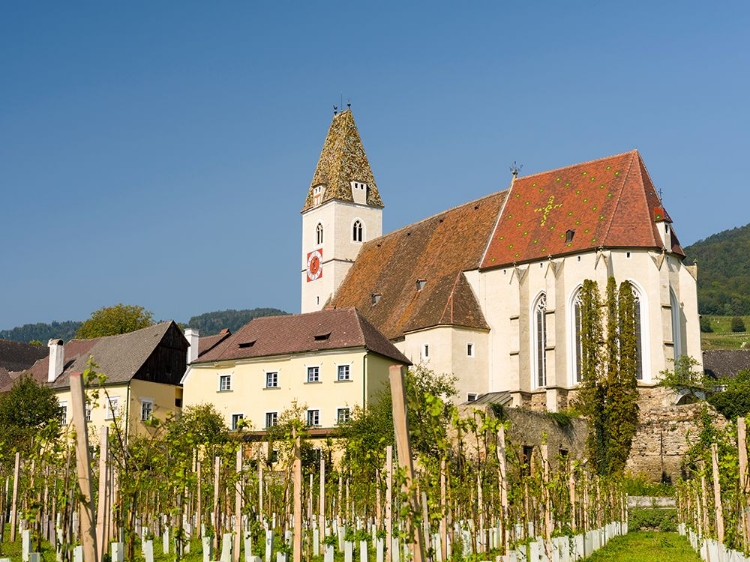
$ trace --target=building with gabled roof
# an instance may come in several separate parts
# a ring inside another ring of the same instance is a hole
[[[73,420],[67,408],[70,403],[70,374],[85,372],[91,360],[96,364],[95,371],[106,376],[99,395],[87,412],[92,430],[120,419],[126,434],[137,434],[146,431],[147,424],[143,423],[152,417],[163,419],[179,412],[182,406],[182,389],[179,384],[187,365],[188,342],[176,323],[170,321],[161,323],[129,333],[90,339],[74,339],[64,344],[62,340],[49,340],[49,355],[36,362],[28,371],[35,380],[52,388],[60,401],[62,418],[67,424]]]
[[[389,367],[394,364],[409,365],[409,360],[381,333],[354,308],[347,308],[303,314],[255,318],[191,363],[182,381],[186,407],[210,401],[224,417],[228,426],[236,430],[241,420],[253,430],[263,430],[276,424],[282,414],[296,402],[306,410],[307,421],[314,434],[326,433],[340,422],[348,419],[351,409],[356,406],[364,406],[385,388]]]
[[[514,403],[554,411],[568,406],[568,396],[580,383],[580,290],[584,280],[593,279],[603,292],[609,277],[628,282],[635,295],[639,346],[639,384],[652,387],[673,358],[686,354],[701,360],[696,287],[697,267],[683,265],[684,254],[667,213],[637,150],[524,177],[514,174],[509,187],[382,236],[379,228],[366,230],[367,237],[352,227],[352,217],[370,213],[380,224],[383,205],[350,110],[335,116],[303,206],[302,289],[303,312],[330,307],[354,307],[397,346],[410,360],[458,377],[459,401],[473,400],[488,393],[508,392]],[[335,265],[338,258],[346,267]]]

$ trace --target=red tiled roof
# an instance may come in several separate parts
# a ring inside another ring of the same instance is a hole
[[[409,360],[382,334],[353,308],[348,309],[326,310],[304,314],[255,318],[197,360],[195,363],[201,363],[318,351],[363,347],[368,350],[406,365],[410,364]]]
[[[371,322],[390,339],[402,338],[409,330],[447,324],[482,329],[489,329],[472,290],[462,272],[477,269],[507,192],[499,192],[449,210],[364,244],[348,274],[334,296],[333,305],[339,307],[355,307]],[[424,280],[424,288],[417,289],[417,280]],[[380,295],[377,304],[373,304],[373,295]]]
[[[231,331],[225,328],[219,333],[214,335],[199,337],[199,357],[201,357],[216,347],[220,343],[231,335]]]
[[[664,209],[638,152],[630,152],[516,179],[510,190],[507,202],[493,234],[481,267],[488,268],[604,247],[643,248],[663,249],[662,239],[655,224],[657,220],[672,221]],[[684,257],[684,253],[673,233],[671,251]],[[568,231],[574,231],[572,241],[566,238]]]

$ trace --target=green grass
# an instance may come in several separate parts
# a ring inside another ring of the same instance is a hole
[[[738,333],[732,333],[731,326],[732,316],[720,316],[706,315],[714,332],[710,333],[701,333],[702,349],[741,349],[744,342],[746,348],[750,348],[750,333],[746,332]],[[744,316],[742,317],[746,327],[750,327],[750,316]]]
[[[675,533],[669,533],[646,531],[633,532],[621,537],[615,537],[603,548],[585,560],[592,562],[615,561],[620,562],[700,562],[700,558],[690,546],[687,538]]]

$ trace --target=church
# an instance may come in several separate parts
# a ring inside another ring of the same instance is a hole
[[[645,389],[657,385],[660,371],[671,368],[673,359],[686,354],[701,362],[696,267],[683,264],[685,254],[639,153],[634,151],[523,177],[514,174],[508,188],[424,219],[388,234],[382,232],[383,203],[350,108],[334,115],[302,209],[301,312],[354,307],[414,364],[420,363],[437,372],[454,374],[457,378],[458,402],[470,402],[494,392],[508,404],[555,412],[565,408],[581,380],[580,291],[585,279],[595,280],[603,292],[609,277],[629,282],[635,295],[639,385]]]

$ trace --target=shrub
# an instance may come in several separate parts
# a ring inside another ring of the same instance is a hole
[[[745,332],[746,330],[743,319],[740,317],[733,317],[731,323],[731,329],[733,333]]]
[[[638,475],[629,475],[624,478],[623,483],[623,490],[627,495],[634,496],[667,497],[674,497],[675,493],[674,486],[664,483],[656,483],[649,480],[646,476],[640,474]]]
[[[703,333],[712,333],[713,329],[711,325],[711,321],[708,317],[704,316],[700,316],[699,324],[700,326],[700,331]]]
[[[677,530],[677,509],[646,508],[630,509],[628,531],[635,531],[641,530],[646,531],[653,531],[658,530],[664,532],[673,532]]]

